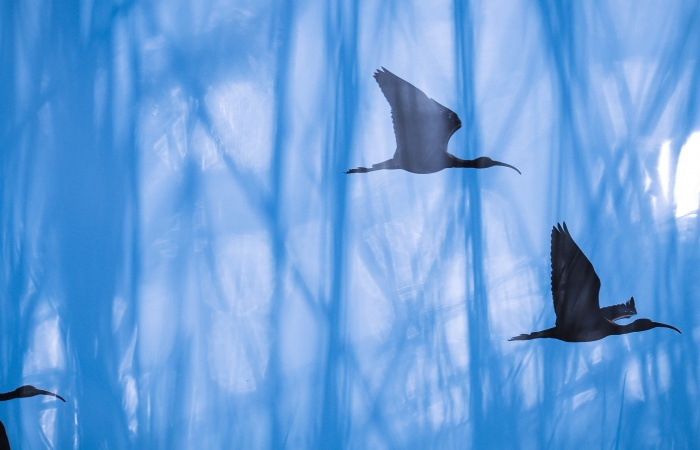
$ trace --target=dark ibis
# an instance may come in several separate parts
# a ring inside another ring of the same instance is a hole
[[[363,167],[347,170],[346,174],[371,172],[378,170],[402,169],[417,174],[435,173],[446,168],[470,168],[481,169],[496,166],[508,167],[520,173],[518,169],[508,164],[493,160],[488,157],[480,157],[473,160],[465,160],[448,153],[447,146],[449,139],[461,126],[461,121],[456,113],[427,96],[424,92],[382,67],[374,73],[374,77],[391,107],[391,111],[396,142],[396,151],[391,159],[375,164],[371,168]]]
[[[41,395],[53,396],[65,402],[65,399],[59,395],[51,392],[35,388],[34,386],[26,385],[18,388],[13,391],[4,393],[0,393],[0,401],[4,401]],[[0,421],[0,450],[9,450],[10,448],[9,441],[3,424]]]
[[[551,240],[551,285],[556,321],[555,327],[540,331],[514,337],[509,340],[530,340],[540,338],[553,338],[568,342],[584,342],[595,341],[609,336],[649,330],[656,327],[669,328],[681,333],[678,329],[672,326],[647,319],[638,319],[631,323],[623,325],[614,322],[619,319],[627,318],[636,313],[634,298],[625,303],[600,309],[599,302],[600,281],[591,263],[573,240],[565,224],[552,229]]]

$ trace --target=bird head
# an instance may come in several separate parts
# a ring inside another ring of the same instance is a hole
[[[471,162],[473,168],[481,169],[495,166],[499,166],[508,167],[516,171],[520,174],[522,173],[518,169],[511,165],[494,160],[488,157],[483,156],[477,158]]]
[[[659,327],[663,327],[668,328],[674,330],[682,335],[681,331],[674,327],[663,323],[655,322],[649,319],[639,319],[630,324],[633,331],[644,331],[649,330],[653,328]]]
[[[65,402],[65,399],[59,395],[48,391],[42,390],[30,385],[26,385],[18,388],[13,391],[14,398],[24,398],[31,397],[39,395],[46,395],[55,397]]]

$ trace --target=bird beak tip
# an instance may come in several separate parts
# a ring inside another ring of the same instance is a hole
[[[682,333],[680,330],[673,326],[669,325],[663,324],[664,327],[671,329],[679,333],[679,334],[683,334]]]
[[[502,162],[494,161],[495,165],[511,168],[517,172],[522,175],[522,173],[515,167],[509,164],[507,164]]]

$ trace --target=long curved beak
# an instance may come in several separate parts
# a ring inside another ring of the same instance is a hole
[[[64,402],[66,402],[66,400],[64,398],[57,394],[46,391],[43,391],[45,392],[41,392],[45,395],[53,396],[59,399]]]
[[[520,174],[522,174],[518,169],[511,165],[497,161],[493,161],[493,164],[496,166],[501,166],[510,168],[516,171]]]
[[[66,402],[66,400],[62,397],[59,395],[46,390],[36,389],[36,394],[34,395],[44,395],[56,397],[64,402]]]
[[[678,329],[670,325],[665,324],[656,322],[652,322],[652,324],[656,327],[663,327],[668,328],[674,330],[680,334],[682,334],[682,332]]]

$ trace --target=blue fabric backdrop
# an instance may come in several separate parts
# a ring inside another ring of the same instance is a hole
[[[68,403],[38,397],[0,404],[0,418],[16,448],[100,449],[407,448],[428,449],[694,448],[700,440],[699,282],[700,118],[700,3],[694,0],[573,2],[550,0],[441,1],[351,0],[6,1],[0,6],[0,392],[28,383],[60,393]],[[639,315],[677,326],[683,335],[662,328],[578,345],[550,340],[507,342],[509,337],[554,325],[550,283],[549,242],[551,226],[563,220],[602,278],[601,305],[611,305],[635,297]],[[389,107],[371,74],[382,65],[460,114],[463,125],[450,142],[451,152],[465,159],[485,154],[521,169],[449,170],[423,176],[395,170],[344,176],[345,169],[389,159],[395,148]]]

